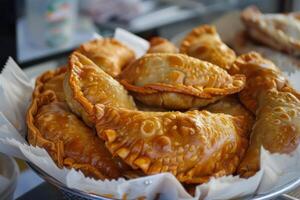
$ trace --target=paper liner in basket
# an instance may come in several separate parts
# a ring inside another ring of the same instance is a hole
[[[122,198],[126,196],[129,199],[134,199],[140,197],[144,197],[148,199],[153,199],[158,193],[161,200],[162,199],[224,199],[235,198],[256,193],[265,193],[288,182],[293,178],[300,177],[299,167],[300,147],[290,155],[285,155],[271,154],[263,149],[261,152],[261,170],[254,176],[248,179],[242,179],[237,176],[229,176],[218,178],[213,178],[207,183],[197,186],[194,198],[190,196],[183,187],[172,174],[165,173],[129,180],[121,179],[109,181],[97,181],[93,179],[85,177],[82,173],[72,169],[58,168],[45,150],[37,147],[30,146],[24,138],[26,130],[25,121],[25,113],[30,100],[33,87],[30,83],[30,80],[22,71],[10,57],[0,77],[0,97],[2,101],[0,103],[0,151],[9,155],[18,157],[34,164],[51,176],[62,183],[71,188],[75,188],[89,193],[110,196],[114,198]],[[142,39],[122,30],[116,33],[116,38],[125,43],[130,43],[138,56],[143,55],[147,50],[149,44]],[[296,74],[290,74],[291,83],[295,85],[300,85],[299,81],[300,73],[296,72]]]

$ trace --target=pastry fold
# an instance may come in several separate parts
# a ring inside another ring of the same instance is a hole
[[[224,69],[228,70],[234,61],[236,57],[235,52],[231,49],[224,43],[222,41],[214,26],[207,25],[203,25],[193,29],[182,41],[180,47],[180,52],[196,58],[210,62]]]
[[[135,56],[134,52],[128,47],[115,39],[111,38],[106,38],[102,39],[96,39],[83,44],[76,50],[90,59],[103,70],[107,73],[113,77],[115,77],[119,75],[124,67],[128,64],[134,60]]]
[[[150,47],[147,52],[148,53],[178,53],[179,51],[177,47],[172,43],[166,39],[164,38],[159,37],[155,37],[150,40]]]
[[[33,93],[33,98],[37,97],[38,96],[42,93],[48,90],[53,91],[55,94],[59,102],[60,101],[65,101],[65,96],[63,88],[63,82],[67,69],[66,65],[55,70],[50,70],[45,72],[36,79],[35,87]]]
[[[206,111],[190,111],[185,113],[179,112],[150,112],[136,111],[97,104],[96,106],[97,118],[96,127],[99,137],[105,141],[106,146],[113,155],[117,155],[134,169],[140,169],[146,174],[155,174],[165,172],[169,172],[176,176],[179,181],[186,183],[202,183],[208,181],[211,176],[217,177],[234,173],[247,147],[246,131],[242,128],[244,124],[243,118],[235,117],[223,114],[213,114]]]
[[[245,83],[245,79],[244,75],[238,75],[231,76],[223,69],[215,65],[183,54],[157,53],[147,54],[133,63],[124,70],[120,77],[120,82],[124,85],[126,89],[132,92],[133,96],[145,104],[162,107],[170,109],[186,109],[204,106],[230,94],[236,93],[243,89]]]
[[[28,132],[27,139],[31,145],[45,148],[60,168],[64,166],[80,170],[87,176],[93,177],[97,179],[116,178],[120,177],[123,170],[122,164],[112,157],[102,141],[98,138],[93,130],[85,125],[77,116],[70,111],[66,103],[58,101],[54,92],[49,89],[33,99],[27,113],[27,120]]]
[[[245,9],[241,14],[241,18],[249,34],[253,39],[273,48],[277,50],[283,51],[287,53],[296,55],[300,55],[300,37],[299,39],[300,31],[300,13],[278,14],[262,14],[257,7],[252,6]]]
[[[64,89],[66,97],[66,100],[71,110],[79,116],[90,126],[92,126],[94,119],[94,113],[93,108],[95,104],[99,103],[118,107],[122,107],[130,109],[136,109],[135,104],[131,96],[129,96],[127,92],[122,85],[106,73],[89,59],[83,55],[78,52],[73,52],[69,59],[69,63],[67,73],[65,77],[64,84]]]

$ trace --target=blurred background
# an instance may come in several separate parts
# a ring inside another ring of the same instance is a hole
[[[148,39],[154,36],[161,36],[170,39],[182,32],[185,32],[200,24],[209,23],[229,11],[240,10],[249,5],[256,5],[263,13],[274,12],[285,12],[296,11],[300,9],[300,0],[183,0],[1,0],[0,8],[1,12],[0,23],[1,23],[0,34],[0,71],[9,56],[13,57],[29,76],[33,77],[47,69],[54,68],[66,62],[68,54],[80,44],[93,38],[94,32],[106,36],[112,36],[115,28],[120,27],[132,32],[144,38]],[[32,171],[28,169],[24,163],[17,161],[21,171],[21,175],[19,179],[15,199],[44,181],[36,176]]]
[[[0,56],[1,54],[0,66],[3,66],[8,56],[12,56],[22,67],[30,66],[53,59],[58,59],[64,57],[81,43],[91,39],[96,32],[104,36],[111,36],[116,27],[121,27],[146,38],[158,35],[168,38],[190,29],[195,26],[202,23],[208,23],[228,11],[240,9],[252,4],[256,4],[263,12],[285,12],[296,10],[300,7],[299,1],[295,0],[213,0],[17,0],[13,1],[9,0],[1,0],[1,8],[2,14],[1,18],[0,41]]]

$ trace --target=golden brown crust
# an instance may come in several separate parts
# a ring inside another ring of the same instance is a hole
[[[242,105],[239,101],[237,96],[236,96],[230,95],[232,96],[227,96],[216,102],[207,106],[203,109],[213,113],[218,113],[229,114],[229,115],[242,117],[244,120],[244,127],[243,127],[246,131],[246,132],[249,136],[256,118],[254,116],[254,115]]]
[[[214,26],[207,25],[203,25],[193,29],[182,41],[180,47],[180,52],[196,58],[210,62],[223,68],[227,70],[229,69],[231,65],[234,61],[236,57],[235,52],[231,49],[224,43],[223,43]]]
[[[260,97],[259,108],[257,112],[256,121],[251,134],[250,145],[244,158],[239,167],[238,173],[245,177],[253,176],[260,168],[260,152],[261,146],[272,153],[289,153],[296,149],[300,141],[300,101],[292,94],[288,92],[279,92],[274,89],[268,91]]]
[[[119,75],[124,67],[128,64],[134,60],[135,56],[134,52],[129,48],[125,45],[115,39],[111,38],[105,38],[103,39],[96,39],[85,43],[80,46],[77,51],[84,55],[93,61],[97,65],[107,73],[113,77],[115,77]]]
[[[299,13],[281,14],[262,14],[257,7],[252,6],[245,9],[241,14],[241,18],[249,34],[253,39],[271,47],[277,50],[283,51],[290,54],[299,55],[300,53],[300,38],[299,40],[300,28]]]
[[[151,38],[150,43],[150,47],[147,52],[148,53],[178,53],[179,51],[177,47],[172,43],[166,39],[165,38],[157,37],[153,37],[155,38]]]
[[[187,183],[202,183],[208,181],[211,176],[217,177],[234,173],[247,147],[246,133],[242,128],[245,122],[241,118],[223,114],[213,114],[206,111],[190,111],[185,113],[179,112],[148,112],[136,111],[106,106],[96,104],[97,120],[96,127],[98,135],[106,141],[106,146],[113,155],[117,155],[121,158],[128,164],[135,169],[140,169],[146,174],[154,174],[164,172],[169,172],[176,176],[179,181]]]
[[[63,89],[63,82],[65,74],[66,74],[67,69],[66,65],[55,70],[46,71],[36,79],[35,88],[33,92],[33,98],[37,96],[38,96],[45,91],[49,90],[54,91],[59,101],[65,101],[65,95]]]
[[[93,62],[83,55],[77,52],[75,52],[70,56],[68,70],[65,78],[64,85],[64,89],[66,96],[66,100],[71,110],[79,116],[90,126],[94,123],[94,115],[93,106],[98,103],[119,107],[122,107],[130,109],[136,109],[135,104],[131,96],[128,95],[126,90],[114,79],[107,74],[101,69],[94,64]]]
[[[288,82],[282,74],[280,70],[270,61],[264,58],[259,54],[255,52],[249,52],[251,53],[244,54],[238,57],[232,66],[230,73],[233,74],[244,74],[247,78],[247,82],[245,88],[239,93],[239,97],[242,103],[250,110],[255,114],[258,107],[258,99],[261,93],[273,88],[279,91],[286,87],[290,87]]]
[[[217,100],[226,95],[236,93],[243,89],[245,83],[245,79],[244,75],[237,75],[231,76],[224,70],[213,64],[193,58],[183,54],[171,54],[167,53],[161,54],[156,54],[147,54],[133,63],[124,70],[120,77],[120,82],[139,100],[148,105],[160,106],[173,109],[188,109],[194,107],[204,106]]]
[[[58,102],[56,96],[53,91],[48,90],[34,98],[28,110],[26,120],[28,128],[28,134],[27,138],[30,144],[34,146],[38,146],[46,149],[56,163],[60,167],[64,166],[81,170],[86,175],[99,179],[112,178],[116,178],[120,177],[122,170],[121,165],[115,160],[112,157],[105,147],[103,142],[96,136],[93,130],[89,128],[69,110],[65,102]]]

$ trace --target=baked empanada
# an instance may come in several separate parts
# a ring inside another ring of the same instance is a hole
[[[292,94],[288,92],[279,92],[274,89],[268,91],[260,96],[259,107],[257,112],[256,119],[251,136],[249,147],[241,164],[240,164],[238,172],[244,177],[248,177],[253,175],[260,169],[260,150],[262,146],[272,153],[289,153],[296,149],[299,144],[300,138],[300,101]]]
[[[196,58],[210,62],[223,68],[227,70],[229,69],[231,65],[234,61],[236,57],[235,52],[231,49],[224,43],[222,41],[214,26],[207,25],[203,25],[193,29],[182,41],[180,47],[180,52]]]
[[[107,73],[113,77],[115,77],[119,75],[124,67],[128,64],[134,60],[135,56],[134,52],[128,47],[115,39],[111,38],[106,38],[102,39],[96,39],[86,43],[82,44],[77,51],[78,51],[93,61],[97,65]]]
[[[300,55],[300,37],[299,39],[300,31],[300,13],[280,14],[262,14],[256,7],[252,6],[244,10],[241,15],[241,18],[250,36],[257,41],[258,41],[275,49],[283,51],[287,53],[296,55]]]
[[[244,54],[238,57],[232,66],[230,70],[230,74],[244,74],[247,78],[247,82],[245,88],[239,93],[239,97],[242,103],[250,110],[255,114],[258,107],[259,94],[273,88],[279,91],[286,87],[290,87],[288,82],[281,72],[279,68],[278,68],[270,61],[264,58],[260,54],[253,52],[249,52],[251,53]]]
[[[177,47],[172,43],[166,39],[159,37],[155,37],[150,40],[150,47],[147,52],[148,53],[178,53],[179,51]]]
[[[245,128],[247,134],[250,134],[252,128],[254,123],[255,119],[254,115],[249,111],[241,104],[236,96],[226,96],[220,100],[203,108],[203,110],[206,110],[213,113],[219,113],[230,114],[228,115],[243,117],[244,119],[244,130]]]
[[[245,84],[245,79],[244,75],[237,75],[231,76],[223,69],[213,64],[182,54],[154,53],[152,54],[147,54],[133,63],[124,70],[120,77],[120,82],[139,100],[145,104],[162,107],[169,109],[188,109],[194,107],[201,107],[213,102],[229,94],[237,93],[242,90]]]
[[[55,70],[48,71],[39,76],[36,80],[34,92],[33,90],[33,98],[39,95],[45,91],[50,90],[54,92],[55,92],[56,96],[59,101],[65,101],[65,95],[63,89],[63,83],[67,68],[64,66],[65,67],[61,67]]]
[[[32,99],[33,100],[27,114],[28,140],[31,145],[45,148],[59,167],[71,167],[83,171],[85,175],[99,179],[112,178],[119,178],[123,172],[122,163],[117,160],[112,158],[112,156],[103,143],[97,136],[93,130],[85,125],[77,116],[70,111],[66,103],[57,101],[55,93],[49,90]]]
[[[96,106],[97,118],[96,127],[99,137],[106,141],[106,146],[113,155],[117,155],[121,158],[128,164],[135,169],[140,169],[146,174],[154,174],[164,172],[169,172],[176,176],[179,181],[187,183],[202,183],[208,181],[211,176],[217,177],[234,173],[247,147],[247,142],[243,118],[235,117],[223,114],[213,114],[206,111],[199,111],[195,110],[184,113],[180,112],[150,112],[136,111],[97,104]]]
[[[93,108],[95,104],[99,103],[118,107],[122,107],[130,109],[136,109],[135,104],[131,96],[129,96],[127,92],[122,85],[106,73],[89,59],[83,55],[75,51],[69,58],[69,64],[66,76],[64,82],[64,89],[66,97],[66,101],[73,112],[82,117],[82,118],[90,127],[94,121],[94,113]]]

